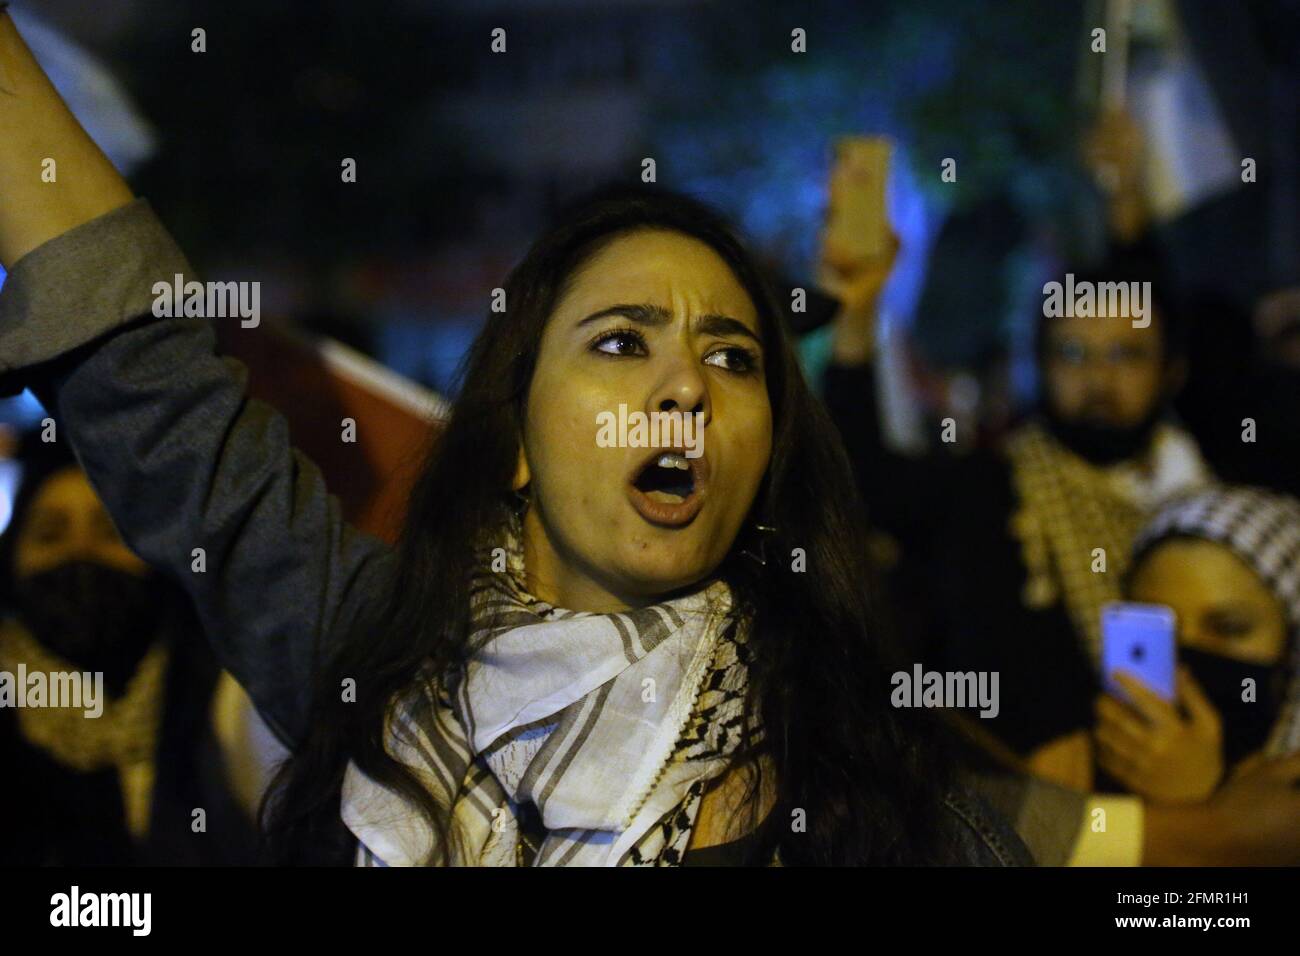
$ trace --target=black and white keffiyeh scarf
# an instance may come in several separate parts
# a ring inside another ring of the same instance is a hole
[[[680,862],[705,783],[723,772],[738,742],[745,673],[742,648],[746,628],[734,612],[729,586],[715,579],[683,597],[621,613],[574,612],[545,604],[525,590],[518,522],[509,527],[505,571],[493,572],[486,561],[472,588],[469,660],[453,688],[426,672],[390,710],[387,751],[413,771],[440,807],[449,808],[454,838],[445,846],[415,807],[350,764],[344,780],[342,817],[358,841],[358,865],[660,865]],[[523,816],[538,813],[545,833],[530,860],[521,855]]]

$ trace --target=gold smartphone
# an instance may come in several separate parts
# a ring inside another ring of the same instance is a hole
[[[830,181],[830,204],[824,239],[832,260],[859,260],[878,257],[886,251],[889,230],[886,206],[886,187],[892,144],[885,136],[844,136],[835,143],[835,162]]]

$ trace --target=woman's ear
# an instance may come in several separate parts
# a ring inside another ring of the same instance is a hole
[[[531,475],[522,441],[519,448],[516,470],[512,483],[512,490],[519,491],[528,485],[531,479]]]

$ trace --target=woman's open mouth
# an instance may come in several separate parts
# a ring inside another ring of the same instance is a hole
[[[687,458],[681,450],[659,449],[634,472],[628,483],[628,497],[634,509],[648,522],[666,527],[679,527],[690,523],[700,511],[704,498],[703,491],[709,473],[705,457]]]

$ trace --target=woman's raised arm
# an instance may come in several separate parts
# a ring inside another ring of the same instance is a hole
[[[313,675],[322,656],[349,632],[386,585],[393,557],[384,544],[347,526],[317,467],[290,447],[286,422],[268,406],[247,398],[245,368],[216,354],[214,330],[206,318],[155,318],[153,285],[194,272],[145,200],[136,198],[64,106],[5,14],[0,10],[0,259],[11,271],[0,295],[0,395],[29,385],[60,421],[58,440],[69,440],[128,544],[144,559],[179,582],[190,594],[222,664],[236,676],[272,727],[292,747],[306,732]],[[55,182],[42,181],[47,158],[58,164]]]
[[[132,192],[97,145],[87,135],[44,74],[6,13],[0,8],[0,263],[11,265],[48,240],[133,200]]]

